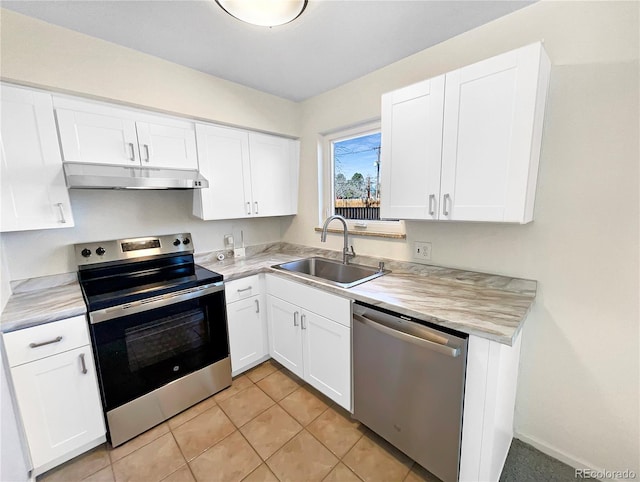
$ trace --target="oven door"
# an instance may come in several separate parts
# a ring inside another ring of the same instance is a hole
[[[111,410],[184,376],[225,358],[229,356],[226,313],[223,282],[219,282],[90,313],[91,328],[101,384],[105,411]]]

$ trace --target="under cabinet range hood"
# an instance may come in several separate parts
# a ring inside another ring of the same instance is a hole
[[[167,169],[146,167],[132,167],[72,162],[63,163],[67,187],[71,189],[129,189],[146,190],[181,189],[197,189],[209,187],[209,182],[196,170]]]

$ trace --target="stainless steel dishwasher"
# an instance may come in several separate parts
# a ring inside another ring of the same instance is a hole
[[[443,331],[430,327],[415,319],[356,303],[353,308],[353,369],[354,417],[391,443],[445,482],[457,481],[459,472],[463,404],[468,335],[450,330]]]

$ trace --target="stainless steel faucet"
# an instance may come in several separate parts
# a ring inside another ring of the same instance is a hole
[[[343,225],[344,229],[343,264],[348,264],[349,258],[356,256],[353,246],[349,247],[348,240],[348,229],[346,220],[343,216],[337,215],[333,215],[325,220],[322,230],[321,237],[321,242],[326,242],[327,232],[329,223],[333,220],[336,219],[341,221]]]

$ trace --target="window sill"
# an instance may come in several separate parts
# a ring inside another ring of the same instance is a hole
[[[395,233],[376,231],[369,228],[365,229],[351,228],[348,230],[348,234],[353,235],[372,237],[388,238],[393,239],[406,239],[406,233]],[[343,229],[329,228],[328,231],[330,233],[343,234]],[[322,232],[322,227],[316,227],[313,229],[317,232]]]

